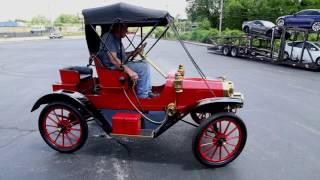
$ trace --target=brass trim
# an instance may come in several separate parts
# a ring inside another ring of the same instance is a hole
[[[234,86],[232,82],[224,79],[222,80],[223,92],[224,97],[231,97],[233,95],[234,91]]]
[[[174,116],[175,115],[177,111],[176,110],[176,104],[174,103],[170,103],[169,105],[168,103],[167,110],[168,116]]]

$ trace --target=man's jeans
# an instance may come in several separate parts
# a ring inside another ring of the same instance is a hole
[[[148,97],[148,93],[151,92],[151,78],[150,67],[147,62],[143,61],[130,62],[126,63],[127,66],[138,74],[139,78],[137,82],[136,89],[136,93],[139,98],[146,98]]]

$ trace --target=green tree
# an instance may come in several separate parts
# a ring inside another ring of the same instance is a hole
[[[192,21],[197,21],[201,20],[205,18],[210,22],[211,27],[218,27],[219,23],[218,19],[219,15],[220,0],[187,0],[188,4],[188,6],[186,9],[186,11],[189,17]]]
[[[304,9],[320,9],[320,0],[224,0],[223,23],[223,28],[240,29],[243,21],[256,20],[266,20],[270,21],[275,22],[278,17],[285,15],[292,14]],[[219,14],[220,0],[187,0],[188,6],[186,10],[190,20],[194,21],[201,22],[206,18],[210,23],[211,27],[218,27],[219,18]]]
[[[81,22],[80,23],[80,18],[78,16],[74,15],[64,14],[60,14],[62,15],[58,16],[54,22],[54,23],[56,26],[60,26],[64,24],[80,24]]]
[[[30,22],[31,25],[46,25],[50,24],[50,20],[48,20],[45,16],[41,15],[40,15],[33,17]]]

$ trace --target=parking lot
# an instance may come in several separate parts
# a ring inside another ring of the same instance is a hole
[[[0,43],[0,110],[1,114],[0,123],[0,179],[82,179],[214,179],[260,180],[305,179],[320,179],[320,163],[318,155],[320,148],[319,140],[320,136],[319,110],[320,104],[320,73],[296,69],[218,55],[207,52],[205,47],[193,45],[187,46],[202,69],[209,77],[225,76],[230,80],[234,82],[236,90],[242,92],[245,98],[244,108],[239,110],[238,114],[244,121],[248,130],[248,136],[247,143],[241,155],[232,163],[225,167],[216,169],[209,169],[201,165],[193,156],[191,148],[192,138],[195,128],[180,122],[157,139],[149,140],[139,140],[124,138],[110,139],[98,136],[103,132],[93,123],[90,124],[89,137],[87,142],[82,149],[72,154],[61,154],[53,150],[42,140],[37,127],[37,120],[40,110],[30,114],[31,108],[37,99],[46,94],[51,92],[51,84],[59,80],[58,69],[69,65],[87,65],[89,54],[84,39],[59,39],[33,42]],[[184,64],[186,68],[186,76],[196,76],[198,75],[177,41],[161,41],[149,57],[165,71],[176,70],[179,64]],[[163,83],[164,79],[154,71],[152,75],[154,85]]]

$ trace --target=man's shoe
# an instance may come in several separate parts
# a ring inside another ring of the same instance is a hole
[[[157,93],[149,92],[148,95],[149,99],[150,98],[158,97],[160,95]]]

